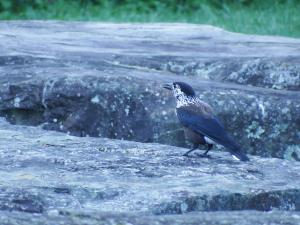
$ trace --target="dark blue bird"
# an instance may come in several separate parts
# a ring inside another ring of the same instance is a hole
[[[224,146],[232,155],[235,158],[242,161],[247,161],[250,159],[243,153],[242,153],[240,148],[235,142],[232,137],[229,136],[225,130],[224,127],[214,113],[211,107],[206,103],[197,98],[194,91],[192,87],[186,83],[182,82],[175,82],[172,84],[167,84],[163,87],[170,90],[173,90],[176,101],[176,113],[179,120],[182,125],[183,125],[186,138],[188,138],[193,144],[193,148],[185,153],[184,156],[188,156],[188,154],[197,149],[201,145],[206,145],[207,149],[205,153],[200,156],[207,157],[207,153],[211,150],[214,144],[219,144]]]

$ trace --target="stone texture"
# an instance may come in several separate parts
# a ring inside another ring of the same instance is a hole
[[[102,225],[119,225],[123,224],[144,225],[150,224],[165,225],[204,225],[208,224],[217,225],[229,225],[233,224],[248,225],[256,224],[273,225],[279,224],[282,225],[294,225],[299,224],[300,216],[299,212],[259,212],[255,211],[217,212],[211,212],[191,213],[180,215],[175,215],[151,216],[128,214],[122,213],[118,214],[110,213],[104,213],[92,211],[84,211],[76,212],[62,211],[54,213],[54,212],[47,214],[29,214],[17,212],[8,213],[2,211],[0,214],[0,218],[3,225],[21,224],[28,225],[36,224],[39,225],[55,225],[59,224],[63,225],[68,224],[76,225],[87,224],[91,225],[95,224]]]
[[[159,70],[167,70],[182,75],[197,75],[196,78],[206,78],[214,80],[224,80],[233,82],[281,89],[300,90],[299,60],[300,41],[296,39],[279,37],[266,36],[246,35],[228,32],[212,26],[203,26],[188,24],[127,24],[64,22],[40,22],[34,21],[26,22],[20,21],[18,22],[1,22],[0,26],[1,50],[1,56],[31,56],[51,59],[55,58],[74,59],[80,60],[84,65],[87,59],[101,62],[139,68],[149,68]],[[3,58],[0,63],[7,60]],[[21,59],[20,61],[27,62]]]
[[[210,159],[197,158],[194,154],[189,159],[181,156],[187,149],[172,146],[188,147],[174,113],[174,102],[172,94],[161,88],[164,83],[178,80],[188,82],[194,86],[198,96],[212,105],[228,129],[243,147],[245,152],[266,157],[270,156],[300,161],[300,88],[299,59],[300,41],[296,39],[236,34],[209,26],[178,24],[117,24],[60,22],[15,21],[0,23],[0,115],[5,117],[12,125],[0,118],[0,224],[225,224],[300,224],[300,163],[281,159],[250,156],[251,161],[246,163],[237,162],[226,152],[213,151]],[[157,142],[169,145],[141,142]],[[133,140],[137,142],[116,139]]]
[[[194,157],[187,158],[181,156],[186,149],[151,143],[143,143],[108,139],[104,138],[76,137],[52,131],[47,131],[35,127],[12,125],[0,120],[0,143],[0,181],[1,185],[0,204],[0,215],[1,221],[14,221],[16,225],[19,218],[24,218],[24,222],[34,221],[38,224],[46,220],[60,220],[62,216],[64,221],[96,221],[113,219],[122,223],[133,221],[133,224],[140,222],[147,224],[150,218],[159,224],[166,220],[169,225],[178,218],[179,225],[189,220],[193,224],[196,220],[211,221],[216,224],[220,224],[220,219],[226,217],[227,224],[247,216],[243,224],[250,224],[250,220],[270,223],[274,221],[292,221],[299,220],[299,213],[283,213],[275,210],[300,211],[300,163],[280,159],[262,158],[252,155],[249,163],[242,163],[234,160],[228,153],[218,152],[212,153],[212,159]],[[245,211],[229,213],[203,214],[199,212],[208,211],[215,211],[242,210],[275,211],[270,214],[263,214],[258,218],[259,212],[249,212]],[[181,217],[163,217],[167,214],[185,214]],[[28,213],[40,214],[40,216],[27,217]],[[190,211],[195,213],[189,219]],[[15,216],[9,217],[9,211]],[[292,216],[291,220],[286,219]]]
[[[300,61],[299,57],[273,58],[262,57],[260,58],[232,58],[210,59],[198,60],[198,62],[171,61],[161,66],[161,70],[166,70],[179,75],[192,76],[195,78],[201,79],[230,82],[235,83],[275,89],[285,89],[299,91],[300,89]]]
[[[1,97],[0,108],[3,116],[7,117],[14,124],[36,125],[43,124],[43,128],[63,131],[78,136],[90,136],[116,138],[146,142],[157,142],[180,146],[187,146],[180,126],[174,112],[174,102],[172,94],[162,88],[162,84],[176,80],[174,76],[146,71],[133,70],[119,67],[112,67],[107,71],[96,71],[91,68],[73,68],[74,62],[70,66],[58,67],[59,61],[51,60],[41,60],[30,65],[24,69],[20,69],[19,66],[6,68],[6,72],[2,73],[0,97]],[[263,156],[271,156],[298,160],[299,156],[300,102],[300,96],[298,92],[268,90],[264,89],[201,81],[193,81],[186,78],[179,79],[193,84],[199,96],[213,106],[227,128],[239,141],[246,152]],[[24,72],[30,74],[30,77],[23,76]],[[56,71],[64,71],[57,75]],[[106,64],[101,68],[106,68]],[[6,76],[9,71],[10,76]]]
[[[246,163],[237,162],[226,152],[213,151],[210,159],[197,158],[194,154],[189,159],[181,156],[187,149],[166,145],[141,142],[156,142],[186,147],[186,143],[174,112],[174,102],[172,94],[161,88],[164,83],[181,80],[193,84],[198,96],[212,105],[228,129],[243,147],[244,151],[255,155],[284,158],[300,162],[300,90],[299,59],[300,41],[296,39],[236,34],[209,26],[178,24],[116,24],[61,22],[12,21],[0,23],[0,114],[16,126],[0,119],[0,224],[242,224],[300,224],[300,163],[281,159],[250,156],[251,161]],[[116,139],[133,140],[137,142]]]
[[[174,112],[174,102],[171,94],[162,89],[162,83],[181,80],[188,82],[194,86],[199,96],[213,106],[225,125],[243,147],[245,152],[262,156],[283,158],[300,161],[300,96],[299,92],[289,90],[299,90],[299,57],[300,41],[296,39],[235,34],[214,27],[182,24],[114,24],[92,23],[46,22],[0,22],[0,29],[0,99],[0,114],[15,124],[40,125],[47,129],[63,131],[78,136],[91,136],[133,140],[143,142],[156,142],[180,146],[187,146]],[[249,84],[254,86],[238,85],[234,83]]]

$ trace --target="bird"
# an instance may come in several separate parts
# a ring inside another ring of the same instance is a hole
[[[188,84],[184,82],[174,82],[170,84],[166,84],[162,87],[173,91],[176,102],[176,113],[179,120],[184,129],[185,137],[193,143],[193,147],[182,156],[189,156],[190,153],[198,149],[199,146],[202,145],[206,146],[207,148],[204,154],[198,156],[205,157],[209,157],[208,152],[212,149],[214,144],[219,144],[225,147],[235,159],[242,161],[250,161],[246,154],[241,151],[241,148],[227,132],[209,104],[196,97],[196,94],[193,88]]]

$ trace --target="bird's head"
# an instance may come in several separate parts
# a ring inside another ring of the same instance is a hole
[[[188,84],[183,82],[174,82],[171,84],[165,84],[163,87],[169,90],[173,90],[174,92],[174,94],[177,99],[181,97],[187,97],[194,98],[195,96],[195,92],[192,87]]]

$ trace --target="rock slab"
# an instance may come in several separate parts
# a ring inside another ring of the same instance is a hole
[[[13,21],[0,23],[0,114],[15,124],[42,125],[46,129],[63,131],[78,136],[106,137],[144,142],[156,142],[178,146],[188,146],[183,137],[183,133],[174,113],[174,101],[172,95],[161,88],[164,83],[178,80],[188,82],[194,86],[198,96],[213,106],[216,112],[227,128],[247,153],[268,157],[276,157],[300,161],[300,129],[299,56],[300,43],[297,39],[236,34],[209,26],[181,24],[111,24],[101,23]]]
[[[90,211],[100,213],[121,213],[137,215],[159,216],[171,214],[182,214],[193,212],[240,210],[251,210],[266,211],[275,210],[300,211],[300,163],[280,159],[262,158],[253,155],[250,162],[242,163],[235,160],[227,153],[220,152],[212,154],[210,159],[195,157],[186,158],[181,156],[186,149],[157,144],[150,144],[101,138],[83,137],[76,137],[52,131],[46,131],[39,128],[23,126],[13,126],[1,120],[0,141],[0,181],[1,185],[0,206],[0,215],[5,216],[6,211],[41,214],[42,215],[55,214],[69,211],[77,213]]]
[[[71,224],[76,225],[87,224],[91,225],[95,224],[100,225],[118,225],[122,224],[145,225],[151,224],[164,225],[204,225],[208,224],[217,225],[230,225],[234,224],[247,225],[257,224],[274,225],[278,224],[283,225],[295,225],[299,224],[300,216],[298,212],[259,212],[255,211],[217,212],[211,212],[191,213],[180,215],[175,215],[151,216],[127,214],[123,213],[119,214],[111,214],[87,211],[79,212],[66,212],[62,211],[56,215],[54,214],[28,214],[20,212],[4,213],[6,212],[0,213],[0,218],[3,225],[19,224],[30,225],[34,224],[39,225],[58,225],[56,224],[67,225]]]

